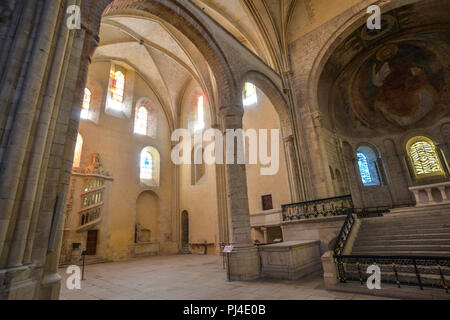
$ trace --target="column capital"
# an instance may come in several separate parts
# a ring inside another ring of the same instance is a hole
[[[220,108],[219,114],[223,121],[224,129],[238,129],[242,128],[242,121],[244,113],[244,110],[242,106],[238,105],[231,105],[229,106],[224,106]]]

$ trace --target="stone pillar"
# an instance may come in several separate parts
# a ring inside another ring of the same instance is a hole
[[[57,195],[57,199],[67,194],[69,186],[79,123],[81,109],[88,72],[92,56],[99,42],[97,34],[88,29],[83,25],[78,37],[75,40],[73,47],[74,57],[79,57],[78,71],[76,80],[76,84],[71,103],[67,106],[70,113],[70,118],[64,117],[64,126],[59,127],[62,131],[60,137],[65,136],[64,149],[59,148],[56,142],[51,149],[58,149],[60,153],[59,165],[61,170],[57,181],[47,180],[48,184],[56,187]],[[62,213],[59,221],[47,220],[42,224],[55,227],[56,233],[53,248],[47,248],[44,252],[42,247],[38,247],[33,254],[33,258],[36,257],[40,258],[45,257],[45,264],[43,278],[40,285],[39,299],[47,300],[54,299],[58,299],[60,288],[60,277],[58,273],[58,266],[64,226],[64,217]],[[48,232],[42,235],[43,243],[47,243],[51,236]],[[51,214],[46,216],[51,219]],[[46,208],[47,213],[49,208]]]
[[[226,164],[226,180],[227,184],[229,227],[230,242],[234,247],[230,257],[229,266],[230,280],[253,280],[259,278],[260,268],[260,260],[257,247],[253,245],[251,235],[246,176],[245,164],[237,164],[237,150],[243,148],[243,145],[238,145],[235,138],[235,144],[234,164]],[[233,106],[221,108],[221,112],[223,123],[225,129],[242,129],[242,124],[243,110],[242,106]],[[225,136],[225,146],[228,143]]]
[[[450,200],[447,195],[445,190],[445,186],[441,187],[439,187],[439,190],[442,196],[443,200],[444,201],[448,201]]]
[[[336,266],[335,261],[333,257],[333,251],[328,251],[323,254],[321,258],[324,275],[324,279],[325,287],[327,288],[331,288],[337,284],[338,284],[338,275]]]
[[[266,227],[261,227],[261,229],[263,232],[264,243],[267,244],[268,242],[268,231]]]
[[[432,204],[435,203],[432,193],[432,189],[430,188],[426,188],[425,191],[426,189],[428,200],[428,204]]]
[[[302,180],[297,164],[296,150],[295,146],[294,135],[289,135],[283,139],[284,141],[286,162],[288,173],[288,178],[290,186],[291,196],[292,202],[306,201],[306,194],[304,191],[305,187],[301,186]],[[303,190],[303,192],[300,191]]]
[[[419,190],[414,190],[411,192],[413,192],[416,202],[416,206],[420,205],[421,203],[420,204],[420,199]]]

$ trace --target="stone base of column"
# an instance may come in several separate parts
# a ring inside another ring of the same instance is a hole
[[[5,269],[0,269],[0,300],[30,300],[34,299],[35,292],[37,287],[37,282],[32,279],[31,269],[26,266],[21,266],[21,267]]]
[[[258,248],[252,245],[251,246],[235,247],[229,258],[230,270],[229,269],[230,280],[234,281],[238,281],[255,280],[260,278],[260,258]]]
[[[42,300],[57,300],[59,299],[61,284],[61,276],[57,273],[52,274],[46,275],[41,283],[39,291],[39,299]]]

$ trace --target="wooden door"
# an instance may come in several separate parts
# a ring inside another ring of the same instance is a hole
[[[183,211],[182,214],[182,244],[183,248],[189,247],[189,218],[188,213],[187,211]]]
[[[96,251],[98,234],[98,230],[89,230],[87,236],[87,244],[86,248],[87,252],[87,255],[96,255]]]

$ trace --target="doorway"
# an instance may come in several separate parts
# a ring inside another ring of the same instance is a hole
[[[184,248],[188,248],[189,246],[189,215],[187,211],[185,209],[182,213],[182,247]]]
[[[87,234],[87,243],[86,247],[87,255],[96,255],[97,242],[98,236],[98,230],[89,230]]]

